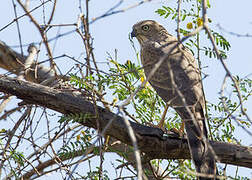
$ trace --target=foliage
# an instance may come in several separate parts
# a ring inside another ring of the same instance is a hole
[[[182,27],[185,26],[184,28],[179,28],[179,33],[184,36],[185,36],[198,27],[203,25],[203,20],[200,16],[199,13],[201,9],[201,6],[197,3],[191,2],[187,4],[192,7],[184,9],[183,8],[180,12],[180,19]],[[199,50],[204,52],[207,57],[212,58],[217,58],[217,56],[212,46],[206,46],[200,47],[199,44],[199,36],[195,36],[197,37],[191,37],[189,41],[185,43],[188,48],[193,52],[193,47]],[[231,46],[229,42],[221,35],[217,32],[213,30],[211,30],[213,36],[217,46],[219,46],[219,50],[221,55],[224,59],[227,58],[227,51],[229,51]],[[173,20],[178,20],[178,16],[177,7],[161,6],[163,7],[157,10],[156,9],[156,13],[165,18],[166,18],[170,17],[172,21]],[[209,18],[208,21],[210,23],[213,21]],[[208,35],[206,38],[209,39]],[[210,4],[207,6],[210,7]]]
[[[19,152],[17,152],[14,150],[15,151],[10,151],[10,158],[14,160],[15,162],[16,163],[21,166],[25,165],[24,164],[24,157],[23,153]]]
[[[233,143],[240,143],[241,141],[236,139],[234,134],[236,127],[234,124],[239,124],[244,127],[249,128],[251,125],[246,119],[240,109],[241,104],[239,98],[237,97],[237,93],[233,85],[230,88],[231,94],[227,97],[222,97],[221,96],[219,104],[215,104],[208,102],[208,113],[210,120],[212,128],[212,133],[214,134],[215,140]],[[251,79],[245,78],[240,78],[236,75],[237,83],[239,84],[242,96],[242,103],[245,103],[251,95],[252,90],[251,85]],[[227,112],[223,106],[223,100],[225,103],[226,107],[229,111]]]
[[[88,128],[86,131],[82,130],[81,133],[76,136],[76,138],[73,138],[73,140],[66,144],[59,150],[58,155],[63,158],[68,159],[72,159],[83,154],[84,152],[85,154],[87,149],[91,144],[92,136],[93,132],[92,134]],[[93,151],[94,154],[97,154],[97,149],[96,147]]]
[[[103,174],[102,175],[102,177],[100,177],[104,180],[108,180],[110,179],[108,175],[107,176],[108,171],[104,170],[102,173],[101,172],[97,166],[97,170],[93,171],[95,170],[88,172],[88,175],[82,179],[89,180],[99,180],[100,174]]]

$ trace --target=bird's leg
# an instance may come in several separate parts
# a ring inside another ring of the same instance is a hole
[[[108,135],[106,135],[105,138],[105,149],[107,149],[109,145],[110,136]]]
[[[170,105],[171,104],[167,102],[163,113],[161,117],[161,119],[159,123],[157,124],[159,125],[154,125],[150,124],[151,127],[155,127],[159,128],[165,132],[166,132],[166,130],[164,126],[164,123],[167,112]],[[184,122],[182,122],[181,127],[179,129],[173,128],[170,130],[172,131],[178,135],[179,137],[183,137],[184,133],[184,130],[185,126]]]
[[[163,113],[160,121],[157,126],[161,129],[165,128],[164,127],[165,116],[166,116],[169,106],[169,103],[166,103],[165,109]]]
[[[157,125],[152,124],[148,123],[148,125],[152,126],[150,127],[155,127],[160,129],[165,132],[167,132],[167,131],[164,126],[165,117],[167,113],[168,107],[169,109],[169,105],[170,104],[166,103],[165,109],[161,117],[161,119]]]
[[[173,128],[170,130],[179,135],[179,137],[183,137],[184,135],[184,130],[185,126],[184,122],[182,122],[180,128],[179,129],[175,128]]]
[[[163,113],[160,121],[157,126],[159,128],[163,130],[164,132],[165,130],[164,125],[165,117],[167,113],[168,109],[170,105],[169,102],[167,102],[165,108],[164,112]],[[179,135],[179,137],[182,137],[184,135],[184,131],[185,125],[183,121],[182,120],[181,127],[178,129],[174,128],[170,129],[175,133]]]
[[[184,134],[185,124],[183,120],[182,121],[179,131],[178,129],[180,137],[182,137]]]
[[[185,133],[184,132],[185,127],[185,123],[183,119],[181,119],[182,123],[181,121],[181,125],[179,129],[175,128],[170,129],[177,134],[180,136],[178,137],[184,137]]]

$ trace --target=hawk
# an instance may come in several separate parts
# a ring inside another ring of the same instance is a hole
[[[205,102],[202,86],[201,77],[196,61],[191,52],[180,43],[178,41],[174,36],[170,35],[164,27],[158,23],[152,20],[145,20],[135,24],[131,33],[131,37],[136,37],[140,44],[141,48],[141,60],[146,77],[148,76],[159,61],[163,61],[159,67],[150,78],[149,82],[161,98],[171,107],[177,112],[184,122],[189,146],[190,152],[197,172],[207,174],[216,175],[216,164],[214,154],[208,142],[207,128],[206,128],[204,112]],[[210,179],[212,178],[201,177],[199,179]]]

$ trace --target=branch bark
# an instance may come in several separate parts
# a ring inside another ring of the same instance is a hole
[[[20,71],[24,69],[27,56],[23,56],[19,53],[13,50],[7,45],[4,42],[0,41],[0,67],[14,74],[19,75]],[[54,85],[61,85],[55,76],[53,70],[42,65],[41,64],[37,65],[33,62],[29,71],[26,71],[25,78],[26,80],[37,83],[49,86]],[[117,152],[127,152],[128,156],[127,162],[128,161],[134,168],[136,163],[135,162],[134,153],[130,150],[128,145],[123,143],[119,143],[121,144],[113,147],[114,151]],[[48,166],[52,164],[49,163],[56,162],[52,159],[50,160],[44,162],[44,163],[40,164],[35,168],[39,170],[39,171]],[[36,173],[36,169],[32,169],[23,176],[27,178],[29,177]],[[148,174],[147,177],[143,176],[144,179],[155,179],[154,175]],[[143,165],[145,169],[151,170],[149,166],[149,163],[144,163]],[[155,173],[160,176],[163,173],[161,169],[159,168]],[[111,139],[109,140],[114,139],[114,141],[119,141],[114,138],[109,138]],[[120,156],[121,156],[120,153],[116,153]],[[72,90],[69,91],[72,92]],[[61,160],[64,161],[64,159]],[[66,90],[68,89],[63,89]]]
[[[78,96],[45,86],[8,77],[2,76],[0,80],[0,91],[6,93],[14,95],[30,104],[36,104],[56,111],[66,115],[75,114],[87,114],[89,118],[86,118],[79,122],[80,123],[85,126],[97,129],[96,122],[98,119],[101,129],[105,127],[109,120],[113,118],[115,119],[107,131],[107,134],[121,141],[126,144],[131,145],[131,141],[129,137],[122,117],[115,114],[101,107],[96,106],[98,115],[95,114],[96,111],[94,105],[90,102]],[[146,154],[149,160],[154,159],[190,159],[190,155],[186,139],[182,139],[171,136],[165,136],[160,129],[146,126],[132,122],[130,122],[132,127],[133,128],[137,138],[139,149]],[[252,148],[228,143],[210,141],[211,144],[217,155],[220,159],[220,162],[235,165],[252,168]]]

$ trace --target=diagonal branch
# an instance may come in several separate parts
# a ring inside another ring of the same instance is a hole
[[[86,100],[68,93],[48,87],[33,83],[2,76],[0,80],[0,91],[6,93],[14,95],[28,103],[43,106],[67,115],[74,114],[86,114],[86,118],[79,122],[81,124],[88,127],[97,128],[96,120],[98,120],[102,130],[104,128],[111,118],[116,118],[107,130],[107,134],[131,146],[131,141],[128,134],[127,129],[122,118],[104,108],[97,106],[97,110],[99,115],[97,119],[94,112],[96,112],[92,103]],[[186,139],[181,139],[170,136],[164,136],[163,132],[159,129],[142,125],[133,122],[129,122],[134,130],[140,150],[146,154],[149,159],[190,159],[190,154]],[[210,141],[211,144],[218,157],[220,157],[220,162],[230,164],[252,168],[252,148],[228,143]]]

